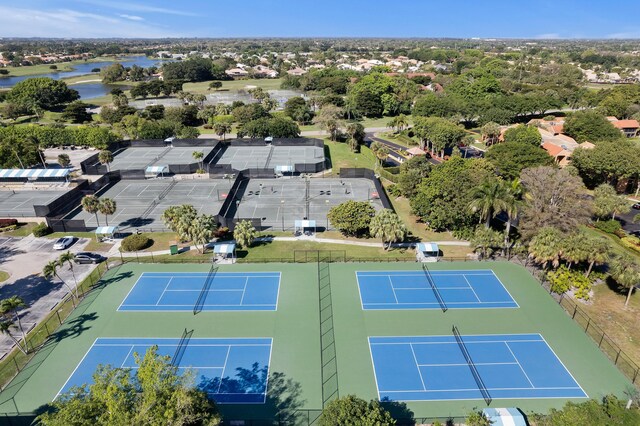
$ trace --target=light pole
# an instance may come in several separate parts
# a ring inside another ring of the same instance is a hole
[[[325,204],[327,208],[326,211],[326,225],[325,232],[329,230],[329,221],[328,214],[329,202],[331,202],[327,199],[326,201],[325,199]]]
[[[284,206],[285,200],[283,199],[281,199],[281,212],[282,228],[283,233],[284,231]]]

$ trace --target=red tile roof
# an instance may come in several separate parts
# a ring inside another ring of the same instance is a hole
[[[627,120],[623,120],[613,121],[612,123],[615,127],[619,129],[632,128],[640,128],[640,125],[637,120],[633,119],[629,119]]]

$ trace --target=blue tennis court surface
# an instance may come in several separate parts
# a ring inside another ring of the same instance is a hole
[[[411,401],[460,400],[483,399],[483,396],[459,345],[453,336],[388,337],[370,337],[369,341],[378,391],[380,399]],[[485,387],[492,399],[565,398],[587,398],[586,394],[557,357],[540,334],[517,334],[513,335],[470,335],[461,337]]]
[[[267,382],[272,342],[272,338],[214,338],[195,338],[190,339],[177,365],[180,370],[191,368],[195,373],[196,385],[205,391],[218,403],[265,403]],[[73,386],[92,382],[92,375],[99,364],[132,369],[137,368],[134,358],[134,353],[144,356],[148,348],[158,344],[158,354],[173,357],[181,339],[145,338],[99,338],[94,343],[58,394],[66,392]]]
[[[118,309],[120,311],[191,311],[197,303],[203,311],[225,311],[256,310],[273,311],[277,309],[277,305],[280,281],[280,272],[244,272],[240,273],[218,272],[210,278],[208,273],[187,272],[189,273],[143,273]],[[205,286],[208,287],[205,298],[199,302],[200,294]]]
[[[363,310],[429,309],[440,309],[441,307],[424,271],[376,271],[356,272]],[[434,284],[448,309],[490,308],[517,308],[518,306],[509,293],[491,270],[447,271],[437,271],[431,270],[430,274]]]

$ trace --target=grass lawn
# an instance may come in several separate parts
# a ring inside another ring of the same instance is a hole
[[[633,294],[626,309],[624,305],[627,290],[619,290],[604,283],[593,287],[594,296],[590,304],[577,303],[606,334],[611,337],[634,362],[640,365],[640,294]]]
[[[261,87],[265,90],[275,90],[279,89],[282,81],[281,79],[248,79],[246,80],[236,80],[222,81],[222,88],[217,90],[219,92],[243,90],[247,86],[254,86]],[[209,89],[209,83],[212,81],[204,81],[206,82],[190,83],[185,83],[182,89],[186,92],[206,94],[216,93],[215,89]]]
[[[61,72],[72,71],[74,63],[81,63],[79,62],[65,62],[55,64],[58,68],[55,70],[50,68],[51,64],[46,64],[26,66],[14,67],[10,66],[10,67],[3,68],[9,71],[8,76],[24,76],[41,74],[45,74],[55,72]]]
[[[362,145],[359,153],[353,153],[347,143],[335,142],[325,139],[325,155],[331,159],[331,166],[333,170],[333,174],[337,174],[340,168],[348,168],[357,167],[373,169],[376,162],[376,158],[370,149]]]
[[[38,223],[33,223],[19,223],[18,228],[12,231],[5,232],[0,235],[4,236],[21,237],[25,237],[31,234],[33,229]]]
[[[5,271],[0,270],[0,282],[3,282],[9,279],[10,275],[10,274]]]
[[[164,250],[168,250],[170,245],[178,242],[178,238],[176,234],[171,232],[157,232],[153,233],[142,234],[152,239],[153,243],[151,246],[144,250],[148,252],[155,251]]]

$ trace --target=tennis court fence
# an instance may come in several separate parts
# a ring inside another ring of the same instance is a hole
[[[581,309],[578,305],[571,297],[564,294],[559,295],[552,292],[544,271],[534,267],[527,262],[514,258],[512,260],[528,269],[541,285],[565,311],[584,331],[596,344],[600,349],[635,386],[640,386],[640,366],[626,353],[622,349],[585,311]]]

